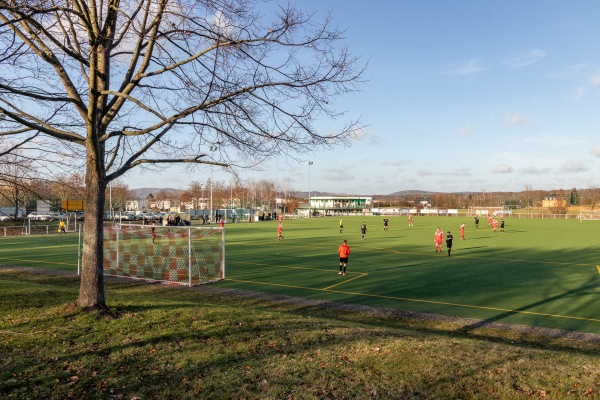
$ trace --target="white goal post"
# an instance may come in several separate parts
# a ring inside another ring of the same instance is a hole
[[[196,226],[167,226],[128,224],[119,223],[104,227],[104,247],[103,262],[105,275],[192,286],[225,279],[225,240],[224,229],[220,227]]]

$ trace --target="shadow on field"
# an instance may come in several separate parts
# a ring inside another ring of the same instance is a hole
[[[527,312],[534,309],[539,306],[551,303],[558,300],[563,300],[569,298],[573,298],[573,302],[582,295],[587,295],[594,294],[597,289],[598,285],[597,279],[591,279],[590,281],[578,287],[566,291],[560,294],[548,297],[542,300],[525,305],[510,311],[503,312],[492,317],[466,325],[457,330],[460,332],[467,333],[487,326],[491,326],[495,323],[503,320],[509,317]],[[554,332],[553,337],[568,337],[574,333],[572,331],[551,329],[553,330],[548,330]],[[582,317],[572,317],[575,319],[586,319]]]
[[[410,264],[405,264],[383,268],[377,268],[372,270],[375,271],[379,271],[396,270],[404,268],[408,268],[417,267],[421,265],[420,263],[412,263]]]
[[[508,343],[543,349],[551,348],[557,351],[577,352],[583,354],[597,353],[597,347],[600,343],[600,334],[596,334],[498,322],[513,313],[504,313],[492,318],[481,320],[400,310],[318,300],[312,300],[282,295],[276,295],[213,287],[196,288],[237,297],[258,299],[257,307],[273,307],[273,304],[284,303],[293,307],[286,307],[285,313],[301,317],[309,315],[333,320],[358,323],[375,328],[383,326],[399,328],[399,336],[410,335],[411,331],[452,337],[457,335],[495,343]],[[580,290],[593,289],[594,285],[590,283],[583,287],[556,297],[566,297],[574,295]]]

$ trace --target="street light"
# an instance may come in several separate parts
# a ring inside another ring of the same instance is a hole
[[[214,170],[214,165],[211,165],[211,170],[210,191],[210,222],[214,221],[213,220],[213,190]],[[217,146],[212,146],[210,147],[210,151],[214,153],[217,149]]]
[[[308,191],[309,193],[308,200],[309,218],[311,218],[311,198],[310,179],[310,170],[311,170],[310,166],[314,164],[312,163],[314,162],[310,161],[308,163]]]
[[[201,190],[201,198],[202,210],[205,210],[204,192],[204,185],[200,184]]]

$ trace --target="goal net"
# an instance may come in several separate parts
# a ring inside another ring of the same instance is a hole
[[[223,228],[188,226],[166,226],[123,224],[115,224],[104,228],[104,274],[109,275],[192,286],[215,281],[225,278],[225,243],[224,232]]]
[[[600,210],[581,210],[579,215],[579,219],[582,220],[600,220]]]

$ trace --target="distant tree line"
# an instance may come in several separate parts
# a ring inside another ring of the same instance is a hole
[[[466,209],[471,206],[486,206],[495,207],[506,206],[523,209],[541,207],[544,199],[554,197],[559,200],[565,200],[566,206],[583,206],[593,209],[600,207],[600,187],[591,187],[584,189],[535,190],[529,185],[519,192],[492,192],[486,191],[454,193],[429,192],[399,193],[372,196],[379,207],[420,208],[423,201],[435,208],[450,209]],[[60,210],[63,200],[84,199],[85,185],[83,173],[54,175],[50,178],[42,177],[40,172],[33,169],[28,161],[12,155],[9,161],[6,157],[0,165],[0,206],[35,210],[38,199],[48,202],[52,210]],[[274,210],[285,207],[285,212],[294,212],[299,204],[307,202],[307,195],[291,188],[288,180],[278,183],[267,180],[230,181],[212,181],[212,196],[214,208],[253,208]],[[209,177],[205,182],[193,181],[184,190],[175,192],[165,189],[160,189],[148,195],[147,199],[138,199],[134,191],[120,179],[113,181],[106,189],[105,210],[125,211],[128,200],[146,200],[146,206],[152,201],[158,203],[169,201],[172,207],[180,207],[185,204],[187,208],[200,209],[203,198],[205,205],[211,191],[211,181]],[[277,199],[284,200],[276,204]],[[562,212],[558,207],[556,213]]]

